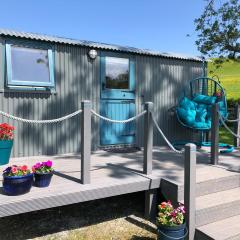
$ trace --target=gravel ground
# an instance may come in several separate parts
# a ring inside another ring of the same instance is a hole
[[[131,194],[78,204],[77,204],[51,209],[44,210],[0,219],[0,240],[23,240],[27,239],[48,240],[132,240],[152,240],[156,239],[156,225],[143,219],[144,203],[144,197],[143,193],[138,193],[136,194]]]

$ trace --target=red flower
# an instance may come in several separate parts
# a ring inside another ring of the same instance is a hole
[[[2,123],[1,125],[0,123],[0,139],[3,140],[9,140],[13,139],[13,133],[14,127],[6,123]]]
[[[160,205],[160,208],[165,208],[167,204],[166,202],[162,202]]]
[[[29,168],[25,165],[21,166],[21,168],[22,171],[27,171],[28,169]]]

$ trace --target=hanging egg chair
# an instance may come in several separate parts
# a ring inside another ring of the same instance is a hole
[[[183,97],[179,101],[178,105],[176,108],[176,114],[178,122],[183,126],[190,129],[201,133],[201,138],[200,142],[196,143],[199,146],[210,146],[211,143],[203,141],[204,132],[205,133],[211,130],[212,121],[211,120],[211,109],[214,103],[218,103],[219,107],[219,111],[223,119],[227,119],[228,115],[227,103],[226,98],[226,94],[224,89],[217,80],[207,77],[200,77],[190,81],[188,88],[183,91]],[[220,146],[226,148],[223,152],[229,152],[233,150],[232,146],[225,144],[220,144]],[[182,142],[173,143],[175,146],[185,144]]]

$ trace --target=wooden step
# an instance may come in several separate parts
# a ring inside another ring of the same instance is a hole
[[[229,172],[225,170],[224,171],[222,175],[222,169],[219,170],[220,174],[216,177],[215,174],[209,173],[210,177],[206,180],[207,179],[204,180],[203,176],[199,177],[196,187],[196,195],[197,197],[205,195],[222,191],[229,190],[235,188],[240,187],[240,174],[238,173]],[[183,200],[184,196],[184,188],[183,184],[181,184],[172,180],[171,181],[167,179],[162,179],[161,184],[161,190],[164,195],[167,199],[171,199],[174,203],[179,202]]]
[[[239,240],[240,238],[240,214],[220,221],[215,222],[199,227],[196,229],[195,240]]]
[[[196,226],[200,226],[208,224],[213,222],[218,221],[240,214],[240,188],[235,188],[229,190],[223,191],[202,196],[196,198]]]

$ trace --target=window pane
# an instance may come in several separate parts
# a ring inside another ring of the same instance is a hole
[[[11,46],[12,71],[12,79],[16,81],[37,82],[43,82],[50,83],[49,64],[48,55],[48,51],[43,49],[35,49],[15,46]],[[26,85],[28,84],[27,82]]]
[[[129,87],[129,59],[121,58],[110,57],[106,57],[106,88],[115,89],[128,89]]]

